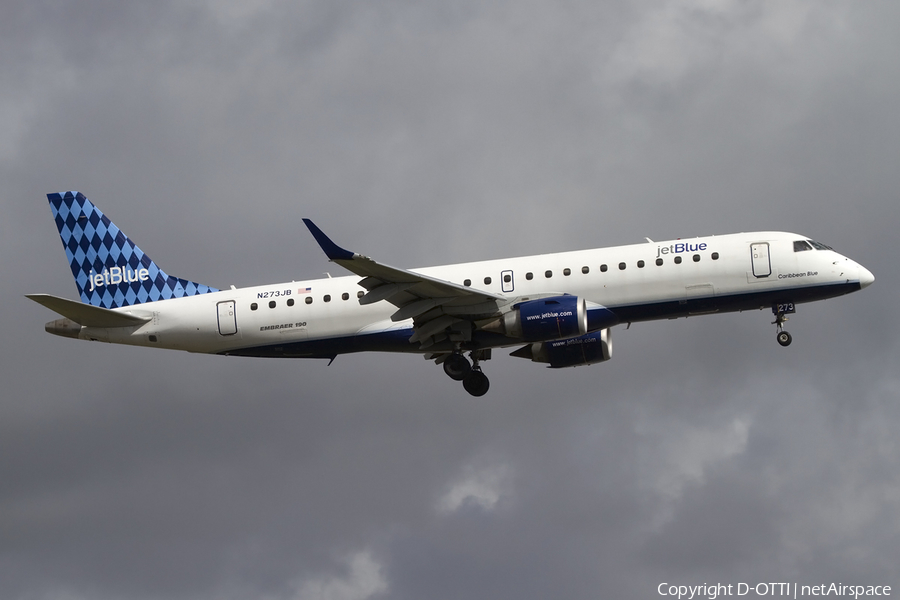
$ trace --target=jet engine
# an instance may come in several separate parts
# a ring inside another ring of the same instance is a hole
[[[612,352],[611,329],[607,328],[600,331],[564,340],[539,342],[527,345],[512,353],[512,356],[527,358],[535,362],[548,363],[550,368],[560,368],[594,364],[610,360]]]
[[[588,330],[588,320],[585,300],[576,296],[565,295],[527,301],[516,305],[514,310],[507,312],[500,318],[489,323],[481,328],[487,331],[495,331],[510,337],[530,341],[556,340],[585,334]]]

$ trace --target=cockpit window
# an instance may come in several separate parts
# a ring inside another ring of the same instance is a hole
[[[812,240],[808,240],[808,241],[815,249],[820,250],[834,250],[831,247],[821,243]]]
[[[813,249],[811,245],[807,241],[803,240],[798,240],[793,243],[794,252],[808,251]]]

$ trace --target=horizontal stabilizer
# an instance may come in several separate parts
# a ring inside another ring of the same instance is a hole
[[[137,316],[109,309],[99,307],[46,294],[30,294],[26,297],[83,326],[88,327],[110,328],[121,327],[138,326],[149,321],[151,317]]]

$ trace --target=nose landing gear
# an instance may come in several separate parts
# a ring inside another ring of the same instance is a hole
[[[789,318],[785,315],[795,313],[795,308],[793,302],[781,303],[773,305],[772,310],[777,319],[771,323],[776,325],[777,329],[776,339],[782,347],[786,347],[790,345],[792,341],[792,335],[783,329],[783,325]]]

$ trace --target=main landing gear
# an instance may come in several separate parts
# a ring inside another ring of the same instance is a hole
[[[459,350],[447,356],[443,363],[444,371],[451,379],[463,382],[464,389],[473,396],[480,397],[487,393],[490,385],[487,376],[483,374],[480,365],[480,360],[485,360],[490,357],[482,351],[470,351],[471,363]]]
[[[776,339],[781,346],[786,347],[790,345],[792,341],[792,335],[783,329],[783,325],[789,318],[785,315],[795,313],[795,308],[793,303],[781,303],[773,306],[772,310],[777,319],[771,323],[777,326]]]

